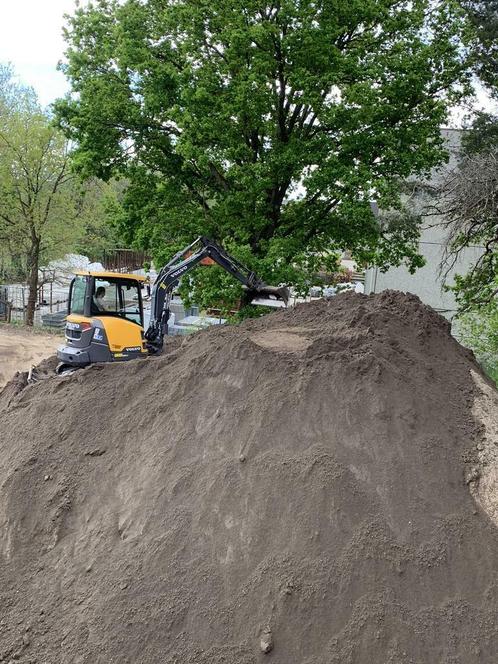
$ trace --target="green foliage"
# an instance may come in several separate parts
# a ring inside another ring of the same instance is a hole
[[[72,249],[77,253],[89,256],[92,260],[99,261],[103,259],[105,251],[125,246],[121,238],[118,226],[118,220],[121,213],[121,201],[125,184],[112,180],[106,183],[95,178],[90,178],[81,183],[75,183],[75,196],[78,201],[78,227],[72,242]]]
[[[35,112],[40,110],[36,95],[33,89],[18,82],[15,78],[15,73],[13,67],[9,64],[0,63],[0,116],[4,116],[13,112]]]
[[[478,313],[474,312],[462,315],[458,322],[458,331],[462,342],[473,350],[478,360],[481,364],[488,375],[498,384],[498,302],[495,300],[479,311]]]
[[[105,221],[113,216],[111,211],[106,215],[105,210],[112,207],[119,193],[116,183],[105,184],[94,179],[82,183],[70,169],[68,140],[41,109],[32,90],[16,83],[11,67],[0,66],[0,266],[2,278],[11,278],[29,282],[29,292],[27,320],[31,324],[35,306],[39,266],[70,251],[81,251],[91,253],[114,243],[111,227]]]
[[[454,280],[454,286],[451,287],[455,294],[458,306],[460,312],[480,311],[496,301],[498,293],[498,253],[495,249],[483,255],[474,267],[466,275],[455,275]],[[467,246],[462,244],[460,251]]]
[[[498,117],[489,112],[478,112],[475,117],[471,126],[468,131],[464,134],[462,142],[464,151],[467,155],[471,155],[493,151],[498,151]]]
[[[473,67],[475,72],[490,95],[498,101],[498,0],[460,0],[461,4],[468,16],[475,36],[473,42],[472,55]],[[475,154],[481,152],[487,152],[498,149],[498,118],[494,112],[478,111],[475,115],[472,125],[462,140],[466,154]]]
[[[221,310],[222,315],[226,315],[235,308],[242,295],[242,289],[239,283],[218,266],[202,267],[201,265],[188,279],[183,279],[180,288],[180,294],[184,303],[188,307],[195,304],[202,308],[215,307]]]
[[[476,35],[473,55],[475,71],[491,96],[498,100],[498,43],[497,39],[498,31],[498,0],[462,0],[462,4],[467,12]],[[464,137],[463,143],[466,154],[474,154],[498,149],[498,117],[493,113],[480,111],[476,113],[471,127]]]
[[[461,4],[468,14],[477,36],[477,40],[474,43],[474,55],[477,73],[483,82],[492,90],[494,95],[498,95],[498,50],[497,46],[498,24],[498,0],[461,0]]]
[[[52,257],[71,234],[75,211],[74,191],[67,185],[70,180],[66,140],[60,131],[52,127],[46,116],[37,111],[33,113],[17,112],[0,117],[0,238],[15,249],[21,249],[27,256],[35,244],[39,247],[40,256]]]
[[[53,123],[51,118],[39,106],[34,91],[17,82],[12,66],[0,64],[0,272],[2,278],[27,280],[35,248],[41,265],[70,251],[74,251],[100,258],[105,249],[115,247],[118,242],[118,234],[116,216],[121,213],[124,184],[111,180],[108,184],[91,177],[83,182],[71,172],[69,162],[69,144],[63,133]]]
[[[26,320],[28,325],[32,325],[37,295],[39,265],[42,257],[50,258],[71,234],[75,205],[70,183],[67,141],[61,131],[54,127],[41,111],[30,93],[20,89],[18,98],[13,92],[16,85],[9,80],[8,73],[3,72],[0,111],[0,241],[3,254],[11,258],[11,263],[27,281],[29,286]]]
[[[490,151],[465,156],[461,161],[458,169],[450,173],[440,188],[438,198],[439,209],[444,215],[448,231],[448,268],[454,268],[462,252],[475,256],[474,264],[467,274],[455,276],[453,287],[460,311],[478,310],[496,300],[498,293],[498,151]]]
[[[348,248],[357,260],[385,265],[405,263],[413,270],[421,263],[417,252],[418,222],[380,226],[370,210],[369,199],[375,196],[381,208],[401,210],[401,182],[412,173],[423,174],[446,158],[439,129],[447,117],[447,108],[469,90],[464,53],[468,29],[458,2],[451,0],[282,0],[272,4],[254,0],[178,0],[173,3],[154,0],[101,0],[79,8],[69,22],[66,72],[74,93],[56,105],[59,124],[77,145],[73,160],[80,173],[105,178],[124,175],[130,184],[115,222],[126,239],[153,252],[156,263],[201,233],[223,241],[229,250],[250,264],[270,283],[287,282],[303,288],[317,271],[317,257]],[[221,273],[213,271],[195,279],[196,296],[220,293]]]

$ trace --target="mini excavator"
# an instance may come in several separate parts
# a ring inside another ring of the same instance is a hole
[[[200,237],[173,257],[159,272],[151,294],[151,314],[148,329],[144,330],[144,315],[142,293],[145,277],[139,275],[110,272],[77,271],[70,285],[68,311],[65,333],[66,345],[59,348],[57,355],[60,362],[56,372],[62,374],[94,363],[124,361],[160,353],[163,346],[164,337],[168,332],[168,322],[170,315],[170,304],[173,292],[182,277],[199,264],[216,263],[241,282],[244,289],[243,304],[251,303],[274,307],[288,306],[289,288],[268,286],[249,269],[227,253],[221,245],[205,237]]]

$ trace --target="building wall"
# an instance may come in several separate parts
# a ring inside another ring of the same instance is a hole
[[[425,216],[420,240],[419,249],[427,264],[412,275],[405,267],[391,268],[385,273],[374,267],[367,269],[365,277],[365,293],[377,293],[387,289],[398,290],[415,294],[424,302],[451,319],[456,312],[456,305],[454,295],[444,289],[443,274],[441,270],[446,244],[447,230],[440,225],[441,218],[434,215]],[[450,160],[448,164],[434,171],[429,182],[422,184],[435,186],[448,171],[456,167],[461,138],[461,130],[444,129],[443,131],[450,154]],[[464,251],[452,270],[448,274],[446,283],[452,285],[454,274],[465,274],[475,263],[482,252],[481,247],[470,247]],[[415,213],[424,213],[431,200],[422,186],[409,203]]]

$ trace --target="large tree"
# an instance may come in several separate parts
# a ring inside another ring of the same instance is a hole
[[[76,144],[75,163],[82,173],[107,178],[117,174],[129,178],[123,227],[135,241],[149,246],[161,258],[175,245],[203,232],[225,241],[231,249],[254,264],[267,278],[297,281],[300,267],[316,268],[316,254],[348,247],[358,259],[373,261],[383,266],[405,260],[412,269],[421,262],[417,254],[417,229],[412,222],[379,225],[368,203],[373,196],[383,208],[399,208],[401,183],[410,174],[427,172],[446,157],[439,127],[446,121],[448,106],[466,91],[465,48],[466,26],[459,2],[450,0],[196,0],[100,0],[77,10],[67,26],[67,64],[63,67],[74,92],[56,105],[60,124]]]

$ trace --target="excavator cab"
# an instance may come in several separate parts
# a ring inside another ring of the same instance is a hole
[[[142,298],[142,285],[146,278],[138,275],[107,272],[77,272],[71,283],[65,332],[66,344],[57,351],[62,370],[65,366],[82,367],[95,362],[123,361],[139,357],[146,357],[148,353],[144,340],[144,322]]]

